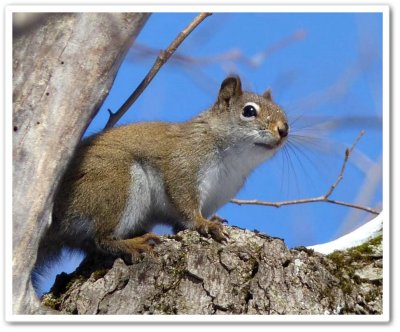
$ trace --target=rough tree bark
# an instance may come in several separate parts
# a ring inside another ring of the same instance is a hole
[[[233,227],[227,227],[230,238],[226,245],[201,237],[197,232],[188,230],[164,238],[163,242],[155,248],[154,252],[137,258],[133,265],[128,266],[118,258],[109,269],[84,262],[72,275],[59,274],[51,293],[44,296],[43,303],[65,314],[382,314],[382,249],[380,237],[358,247],[326,256],[305,248],[289,250],[282,240]]]
[[[128,49],[150,15],[146,13],[60,13],[36,16],[38,19],[28,20],[26,28],[20,26],[14,30],[13,39],[13,267],[13,314],[26,314],[42,312],[35,297],[30,281],[30,272],[35,261],[38,241],[49,221],[53,197],[58,181],[80,138],[108,93],[120,64]]]

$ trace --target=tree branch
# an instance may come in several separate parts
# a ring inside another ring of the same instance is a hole
[[[121,107],[117,112],[113,113],[109,110],[110,116],[108,121],[104,129],[108,129],[114,126],[119,120],[128,110],[143,92],[161,68],[169,59],[173,55],[176,50],[185,39],[204,19],[213,14],[209,13],[200,13],[184,30],[180,32],[178,36],[174,39],[167,49],[163,51],[161,51],[152,67],[145,77],[138,86]]]
[[[290,35],[285,37],[250,57],[246,56],[240,49],[232,49],[225,52],[203,57],[196,57],[177,52],[171,57],[171,61],[175,61],[181,65],[196,65],[200,66],[205,65],[209,65],[226,61],[238,62],[253,68],[256,68],[260,66],[268,56],[284,48],[294,42],[303,39],[305,36],[305,30],[298,30]],[[133,47],[137,52],[137,57],[144,57],[153,56],[159,52],[159,50],[143,44],[136,43]]]
[[[330,188],[327,193],[323,196],[326,199],[328,199],[341,181],[342,181],[345,170],[346,169],[348,160],[350,155],[353,151],[356,145],[364,134],[365,132],[363,129],[359,134],[356,139],[353,143],[350,149],[348,147],[345,151],[345,157],[342,166],[341,170],[338,177],[335,182]]]
[[[330,199],[330,197],[339,184],[342,180],[344,175],[345,170],[347,166],[348,160],[356,145],[364,134],[365,132],[363,129],[359,134],[354,142],[351,147],[346,149],[344,159],[341,170],[335,182],[331,186],[327,192],[327,193],[318,197],[276,202],[271,202],[256,200],[245,200],[233,199],[229,202],[239,205],[257,205],[277,207],[288,205],[303,204],[307,203],[324,202],[339,205],[345,206],[365,211],[374,214],[378,215],[380,212],[372,208],[358,205],[341,201]]]
[[[57,187],[75,148],[88,125],[97,112],[113,82],[120,64],[130,46],[148,19],[149,13],[47,13],[37,23],[22,28],[17,35],[13,34],[12,47],[13,70],[12,75],[12,152],[13,156],[12,179],[12,243],[12,306],[13,314],[27,315],[42,313],[31,282],[31,272],[35,262],[40,239],[50,224],[53,202]],[[90,60],[99,65],[90,66]],[[53,112],[57,109],[57,117]]]

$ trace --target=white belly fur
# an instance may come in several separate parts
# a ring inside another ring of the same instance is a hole
[[[235,196],[241,189],[247,177],[251,172],[255,168],[264,161],[272,157],[275,151],[267,150],[261,147],[250,147],[247,145],[245,146],[230,148],[222,152],[219,157],[212,161],[201,170],[199,175],[200,191],[200,201],[201,211],[204,217],[210,217],[219,208]]]
[[[113,234],[118,237],[126,236],[127,234],[134,235],[138,233],[150,231],[156,223],[167,222],[168,218],[173,217],[175,213],[165,193],[164,184],[162,178],[157,170],[150,166],[137,163],[134,163],[131,168],[131,182],[129,195],[127,203],[119,223]],[[164,217],[166,220],[160,220],[160,217]]]
[[[179,216],[174,208],[170,203],[166,194],[163,180],[158,170],[148,165],[134,163],[131,168],[131,182],[128,200],[119,222],[113,234],[118,237],[134,236],[140,233],[150,231],[156,223],[179,223]],[[247,146],[231,148],[224,151],[216,158],[203,167],[199,173],[199,179],[200,208],[204,217],[209,217],[219,208],[235,196],[242,187],[248,175],[261,163],[272,156],[274,152],[258,147],[251,148]]]

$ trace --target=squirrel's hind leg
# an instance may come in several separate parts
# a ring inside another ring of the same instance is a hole
[[[96,239],[96,245],[100,251],[113,256],[122,258],[127,264],[131,264],[138,255],[145,252],[150,252],[154,249],[155,245],[160,243],[161,239],[156,235],[152,233],[145,233],[144,235],[128,239],[120,239],[110,236],[104,238],[100,238]]]

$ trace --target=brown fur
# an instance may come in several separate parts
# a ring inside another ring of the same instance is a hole
[[[115,238],[113,233],[121,217],[127,202],[132,181],[130,171],[131,165],[135,162],[147,164],[161,171],[166,193],[171,204],[186,223],[186,227],[196,229],[203,235],[210,235],[218,241],[223,241],[227,235],[224,231],[221,223],[204,219],[199,209],[198,174],[202,166],[224,149],[235,144],[235,127],[229,125],[232,117],[232,112],[241,112],[242,105],[248,101],[257,101],[264,110],[260,116],[259,125],[269,129],[276,137],[276,147],[283,142],[277,130],[286,120],[283,112],[272,101],[271,92],[266,92],[265,97],[242,92],[239,77],[230,77],[223,82],[217,101],[213,107],[192,120],[180,124],[166,123],[139,123],[112,129],[85,139],[80,145],[60,184],[58,193],[54,202],[53,223],[46,236],[42,240],[38,256],[48,254],[50,241],[91,252],[101,251],[118,256],[127,257],[132,254],[149,248],[148,241],[157,242],[157,237],[153,235],[134,234],[135,238]],[[87,219],[88,228],[92,227],[95,234],[81,243],[76,240],[80,235],[76,233],[82,231],[81,218]]]

